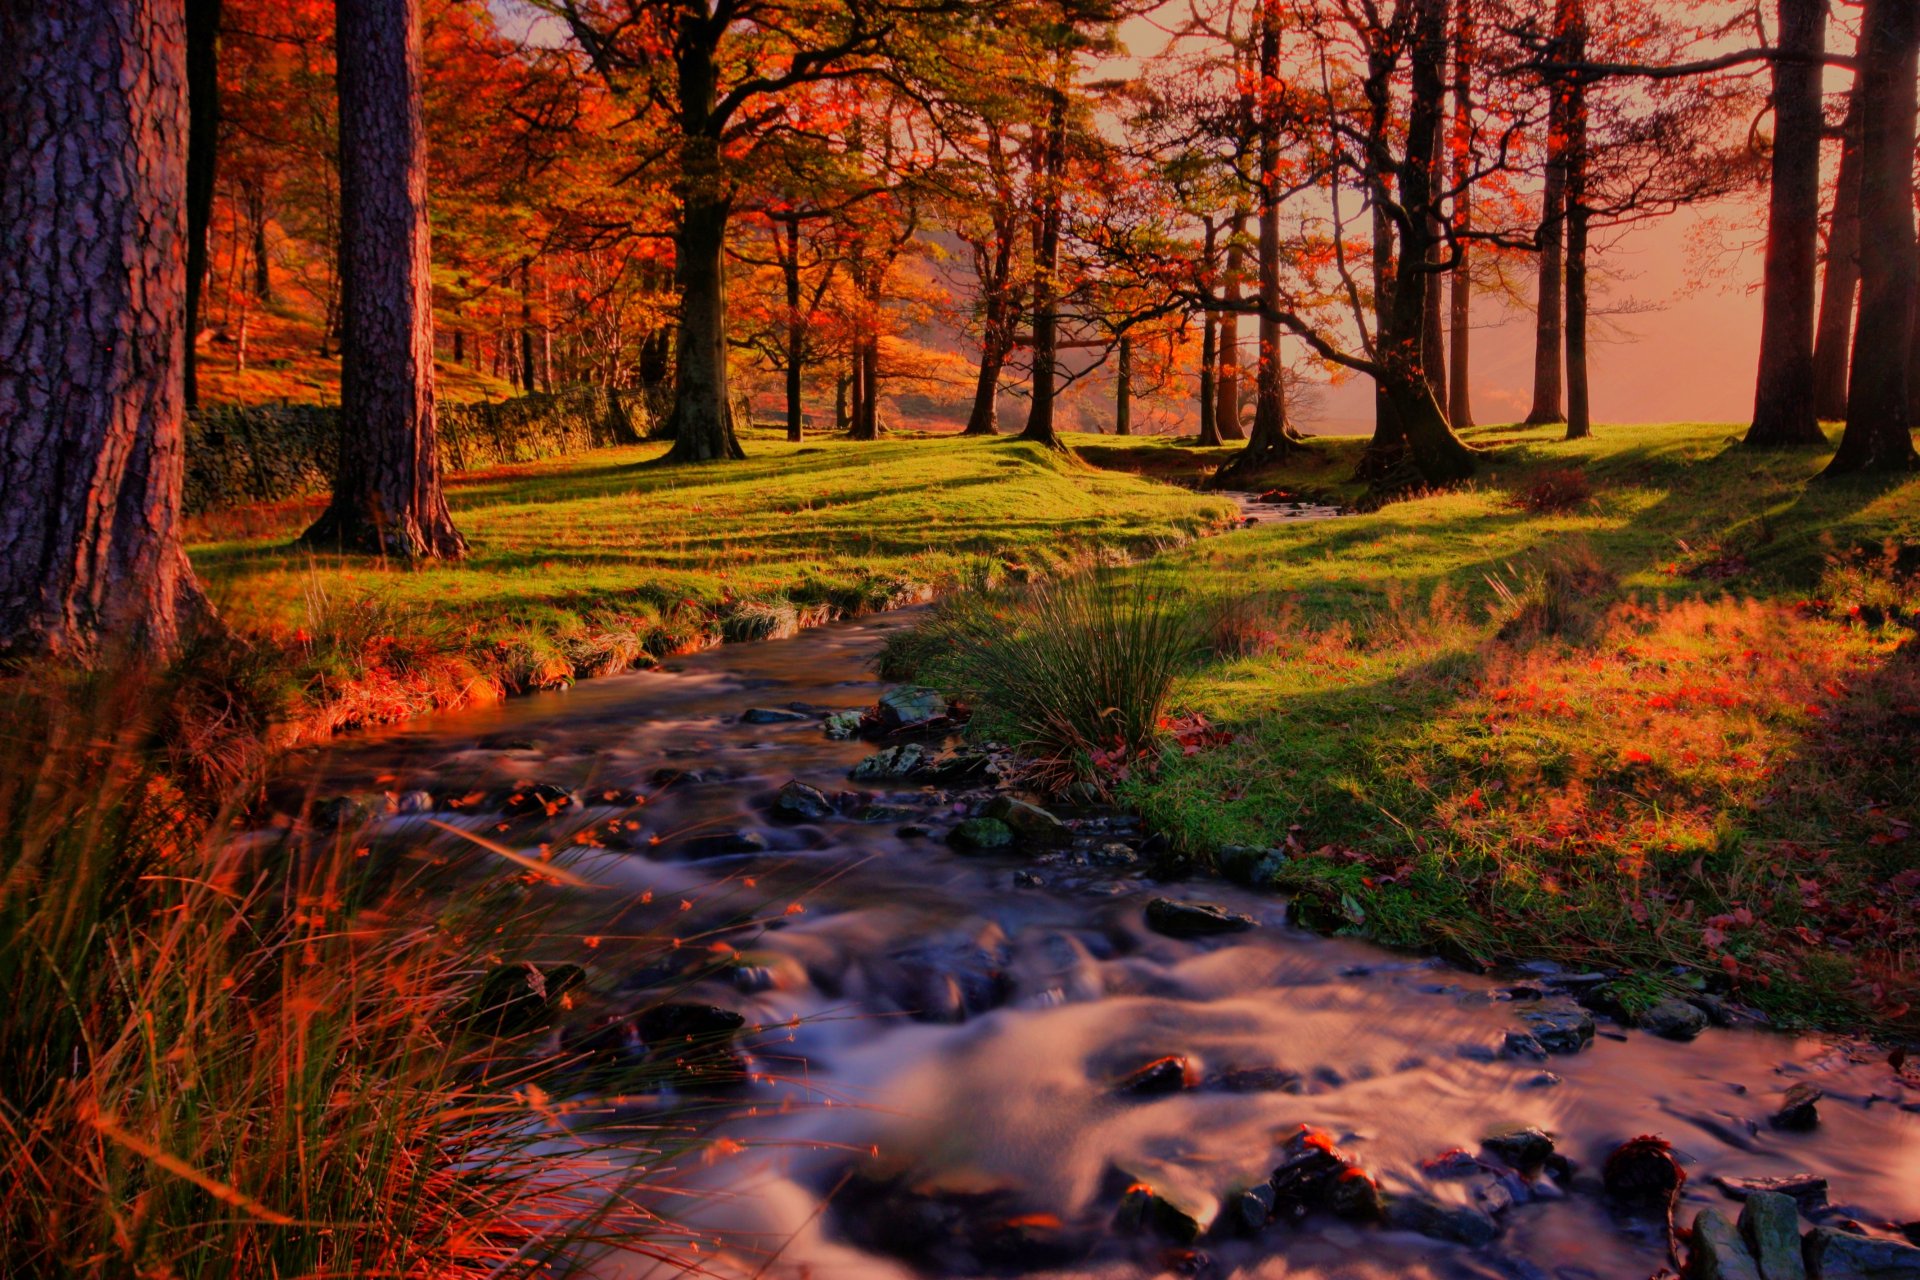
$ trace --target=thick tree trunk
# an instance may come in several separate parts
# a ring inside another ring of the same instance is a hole
[[[1445,94],[1444,73],[1447,50],[1447,0],[1415,0],[1407,150],[1400,172],[1400,205],[1407,215],[1388,317],[1378,343],[1379,387],[1387,409],[1395,421],[1398,438],[1384,446],[1379,434],[1369,449],[1368,467],[1375,475],[1388,473],[1399,460],[1388,449],[1404,455],[1427,485],[1450,484],[1473,474],[1476,453],[1455,434],[1422,369],[1425,299],[1417,281],[1432,248],[1427,218],[1435,193],[1432,185],[1434,128]]]
[[[1432,180],[1436,193],[1428,223],[1433,245],[1429,252],[1428,264],[1431,269],[1421,274],[1420,285],[1424,300],[1423,339],[1423,368],[1437,401],[1444,406],[1449,400],[1447,380],[1447,351],[1444,327],[1445,316],[1444,277],[1436,267],[1447,258],[1438,192],[1444,183],[1449,169],[1445,162],[1446,138],[1443,115],[1436,118],[1433,148],[1434,166]]]
[[[178,0],[88,0],[69,4],[19,3],[0,6],[0,365],[0,611],[0,650],[88,659],[120,655],[163,660],[178,652],[186,628],[204,607],[178,536],[183,447],[188,102],[185,17]]]
[[[869,334],[861,337],[859,368],[860,388],[853,421],[849,434],[852,439],[864,441],[878,440],[881,432],[878,409],[879,365],[877,336]]]
[[[1476,56],[1474,29],[1474,0],[1458,0],[1455,22],[1455,68],[1453,145],[1454,225],[1459,236],[1455,266],[1450,276],[1449,353],[1449,418],[1456,431],[1473,425],[1469,387],[1471,302],[1470,241],[1464,237],[1473,227],[1471,176],[1474,164],[1474,145],[1472,72]]]
[[[221,0],[186,0],[186,72],[190,120],[187,144],[186,332],[184,354],[185,405],[191,410],[199,404],[197,337],[201,331],[205,288],[209,273],[208,237],[214,194],[220,120],[218,41],[221,18]]]
[[[1568,87],[1567,192],[1567,236],[1565,260],[1566,440],[1585,439],[1592,435],[1588,353],[1588,252],[1591,211],[1586,204],[1589,172],[1588,131],[1585,85],[1577,80]],[[1585,0],[1573,0],[1578,9],[1570,42],[1572,61],[1585,60]]]
[[[1826,261],[1821,288],[1814,354],[1815,415],[1822,421],[1841,421],[1846,415],[1847,375],[1854,316],[1861,275],[1859,210],[1862,95],[1857,80],[1842,131],[1842,149],[1827,243]],[[1856,55],[1864,59],[1866,52],[1863,46]]]
[[[455,528],[442,491],[435,411],[430,251],[426,201],[426,157],[420,93],[420,0],[339,0],[336,13],[341,191],[342,375],[339,457],[330,505],[301,538],[314,547],[374,552],[406,559],[463,556],[467,545]]]
[[[782,225],[784,244],[781,260],[786,307],[785,370],[786,425],[788,442],[800,442],[803,438],[802,403],[805,348],[805,328],[801,311],[801,289],[799,247],[799,222],[797,218],[787,218]]]
[[[1565,86],[1556,80],[1550,86],[1546,171],[1539,239],[1533,402],[1526,420],[1530,426],[1564,422],[1562,374],[1564,235],[1566,163],[1567,95]],[[1570,10],[1568,0],[1556,0],[1555,32],[1564,38]]]
[[[1910,0],[1868,0],[1863,18],[1863,44],[1869,53],[1859,72],[1863,96],[1861,216],[1861,240],[1874,268],[1863,273],[1857,337],[1853,347],[1845,431],[1826,473],[1905,470],[1920,464],[1911,439],[1909,371],[1917,277],[1912,172],[1916,117],[1916,75],[1920,73],[1920,9]]]
[[[990,313],[981,353],[974,396],[964,434],[972,436],[994,436],[998,434],[998,395],[1000,376],[1007,354],[1004,334],[999,331]]]
[[[531,257],[522,256],[520,267],[520,289],[522,296],[520,315],[521,324],[519,335],[522,390],[527,394],[533,394],[536,390],[535,332],[533,322]]]
[[[1820,59],[1824,52],[1828,7],[1826,0],[1779,0],[1780,45],[1796,60],[1775,62],[1772,69],[1775,125],[1763,283],[1762,324],[1754,415],[1744,443],[1766,447],[1827,445],[1817,417],[1814,357],[1820,190],[1820,159],[1824,126]]]
[[[673,462],[702,462],[743,459],[745,455],[736,437],[729,394],[725,331],[726,305],[724,242],[729,211],[726,204],[691,192],[683,202],[682,225],[678,234],[676,270],[682,297],[675,366],[674,405],[669,419],[673,444],[666,458]],[[695,182],[694,191],[704,188],[705,182]]]
[[[1132,338],[1123,334],[1119,340],[1117,352],[1115,430],[1117,436],[1131,436],[1132,366]]]
[[[1239,313],[1234,309],[1243,298],[1244,244],[1248,215],[1246,209],[1236,209],[1231,222],[1225,260],[1224,298],[1229,308],[1219,316],[1216,427],[1223,441],[1240,441],[1247,438],[1242,424],[1239,367]]]
[[[1066,147],[1065,142],[1067,97],[1063,83],[1057,83],[1050,88],[1050,101],[1042,160],[1042,172],[1035,251],[1033,290],[1034,297],[1031,400],[1028,419],[1020,438],[1054,448],[1063,448],[1055,427],[1058,283]],[[1056,74],[1063,81],[1067,71],[1064,54]]]

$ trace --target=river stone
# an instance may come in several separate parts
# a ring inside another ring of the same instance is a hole
[[[1189,1086],[1194,1071],[1188,1059],[1178,1055],[1168,1055],[1147,1063],[1124,1076],[1114,1085],[1114,1093],[1125,1096],[1144,1097],[1162,1096],[1182,1091]]]
[[[1595,1025],[1590,1014],[1571,1001],[1548,1001],[1521,1014],[1521,1021],[1526,1024],[1529,1033],[1548,1054],[1575,1054],[1586,1048],[1594,1037]]]
[[[1540,1167],[1554,1153],[1554,1141],[1548,1133],[1536,1126],[1516,1124],[1494,1129],[1482,1139],[1482,1146],[1515,1169],[1526,1170]]]
[[[796,779],[785,784],[774,798],[773,809],[779,816],[798,821],[810,821],[828,818],[834,813],[832,802],[818,789]]]
[[[1232,882],[1253,887],[1260,887],[1269,884],[1290,860],[1281,849],[1239,845],[1226,845],[1215,851],[1214,862],[1223,877]]]
[[[1920,1280],[1920,1250],[1891,1240],[1867,1237],[1818,1226],[1805,1237],[1803,1247],[1808,1273],[1814,1280]]]
[[[984,783],[993,781],[997,775],[997,767],[993,758],[987,751],[971,748],[956,748],[934,757],[915,775],[922,781],[951,785],[975,782]]]
[[[747,710],[740,717],[742,723],[752,725],[766,725],[801,722],[810,718],[805,713],[781,708],[754,707]]]
[[[831,713],[824,718],[823,727],[826,737],[831,740],[849,740],[859,735],[863,722],[863,712],[856,710],[845,710]]]
[[[972,818],[961,822],[949,832],[948,841],[957,850],[963,852],[988,852],[1009,849],[1014,844],[1015,834],[1006,823],[992,818]]]
[[[1676,1041],[1692,1041],[1709,1025],[1708,1014],[1688,1001],[1672,998],[1660,1001],[1639,1015],[1637,1023],[1640,1027],[1657,1036]]]
[[[904,780],[915,776],[930,760],[931,754],[925,746],[917,743],[908,743],[889,748],[864,758],[850,769],[850,778],[863,781],[891,781]]]
[[[673,840],[666,847],[676,856],[692,860],[727,856],[768,852],[771,846],[766,836],[755,830],[742,828],[731,831],[703,833]]]
[[[880,725],[888,731],[914,727],[947,715],[949,710],[947,700],[936,690],[920,686],[901,686],[890,690],[879,698],[877,712]]]
[[[1797,1203],[1787,1196],[1775,1193],[1758,1193],[1747,1198],[1736,1222],[1742,1239],[1758,1264],[1761,1280],[1806,1280],[1799,1229],[1799,1211]]]
[[[1199,1193],[1176,1191],[1142,1180],[1132,1182],[1123,1193],[1115,1218],[1115,1227],[1128,1232],[1146,1231],[1166,1237],[1182,1244],[1192,1244],[1211,1227],[1219,1211],[1219,1204],[1211,1198]]]
[[[1385,1214],[1385,1201],[1375,1178],[1364,1170],[1350,1165],[1339,1175],[1325,1193],[1326,1207],[1337,1216],[1347,1221],[1372,1222],[1381,1220]]]
[[[1791,1086],[1785,1093],[1782,1105],[1771,1117],[1771,1124],[1778,1129],[1799,1132],[1809,1131],[1817,1127],[1819,1121],[1817,1107],[1824,1094],[1818,1087],[1803,1082]]]
[[[1144,919],[1149,928],[1167,936],[1184,939],[1243,931],[1254,927],[1256,922],[1248,916],[1230,911],[1216,904],[1201,902],[1186,902],[1164,898],[1154,898],[1147,906]]]
[[[1385,1223],[1390,1228],[1414,1232],[1427,1237],[1471,1246],[1479,1246],[1491,1242],[1499,1233],[1498,1225],[1491,1216],[1476,1207],[1460,1204],[1447,1204],[1418,1193],[1393,1195],[1385,1201]]]
[[[1251,1234],[1260,1231],[1271,1221],[1275,1206],[1275,1193],[1271,1182],[1263,1182],[1243,1190],[1232,1197],[1234,1223],[1244,1232]]]
[[[1692,1225],[1687,1274],[1695,1280],[1762,1280],[1758,1264],[1748,1251],[1735,1228],[1717,1209],[1708,1208],[1700,1211]]]
[[[314,804],[310,812],[312,824],[321,829],[349,831],[363,827],[387,815],[389,801],[385,795],[346,794],[326,798]]]
[[[392,801],[395,812],[404,815],[415,815],[431,812],[436,806],[435,799],[431,792],[424,790],[409,790],[397,794]]]
[[[1751,1196],[1763,1193],[1776,1193],[1792,1198],[1805,1209],[1810,1211],[1826,1206],[1830,1184],[1826,1178],[1813,1174],[1805,1173],[1772,1177],[1744,1178],[1721,1176],[1715,1176],[1712,1181],[1735,1200],[1744,1200]]]
[[[1009,796],[997,796],[983,810],[985,816],[1006,824],[1024,844],[1054,848],[1070,843],[1072,831],[1057,817],[1043,808]]]

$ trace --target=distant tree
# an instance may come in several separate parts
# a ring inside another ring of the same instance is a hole
[[[1920,7],[1911,0],[1867,0],[1863,21],[1861,68],[1862,112],[1860,224],[1861,244],[1873,246],[1875,269],[1864,274],[1860,296],[1857,341],[1853,343],[1845,431],[1826,474],[1905,470],[1920,466],[1912,441],[1910,385],[1917,275],[1920,271],[1915,242],[1913,164],[1916,122],[1916,75],[1920,75]]]
[[[1817,418],[1823,421],[1842,420],[1846,417],[1847,376],[1854,315],[1861,277],[1860,208],[1861,117],[1863,110],[1863,78],[1856,76],[1841,129],[1840,152],[1826,242],[1825,263],[1821,284],[1814,353],[1814,407]]]
[[[467,546],[454,525],[442,491],[436,422],[432,297],[420,77],[420,0],[339,0],[336,19],[341,183],[342,383],[338,463],[329,505],[301,538],[310,546],[374,552],[406,559],[461,557]]]
[[[198,405],[198,336],[201,332],[205,290],[209,267],[208,242],[215,190],[216,168],[221,121],[218,49],[222,10],[221,0],[186,0],[187,46],[187,88],[190,118],[187,145],[187,237],[186,252],[187,292],[185,305],[187,317],[183,367],[186,405],[190,410]]]
[[[0,295],[7,310],[0,322],[0,520],[0,649],[91,659],[119,651],[162,660],[176,653],[203,603],[178,535],[183,466],[187,105],[185,8],[136,0],[86,0],[82,3],[0,5]]]

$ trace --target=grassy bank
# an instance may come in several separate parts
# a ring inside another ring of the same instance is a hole
[[[1270,525],[1162,555],[1128,576],[1197,607],[1210,656],[1175,683],[1169,709],[1202,717],[1220,732],[1186,733],[1150,769],[1128,768],[1117,790],[1182,850],[1302,898],[1302,917],[1388,942],[1473,959],[1538,956],[1626,969],[1618,994],[1631,1007],[1687,983],[1728,984],[1785,1022],[1913,1030],[1920,927],[1916,731],[1920,724],[1920,662],[1905,645],[1920,597],[1920,479],[1813,482],[1825,456],[1748,453],[1725,426],[1604,428],[1596,440],[1566,444],[1554,432],[1503,428],[1476,434],[1497,449],[1472,487],[1330,522]],[[1314,488],[1350,472],[1360,441],[1329,441],[1270,484]],[[1142,471],[1172,447],[1141,442]]]
[[[807,623],[895,605],[962,583],[1046,575],[1139,555],[1187,541],[1227,514],[1224,505],[1155,482],[1099,469],[1016,441],[928,437],[869,442],[750,439],[747,463],[705,468],[661,465],[665,445],[640,446],[450,477],[449,500],[473,550],[467,562],[409,570],[360,557],[314,556],[287,546],[319,509],[318,501],[236,509],[198,518],[188,532],[195,569],[232,626],[261,645],[251,678],[270,686],[263,698],[303,727],[328,730],[613,671],[718,641],[780,635]]]

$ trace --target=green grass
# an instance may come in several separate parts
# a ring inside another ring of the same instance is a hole
[[[799,623],[883,608],[964,583],[1053,576],[1183,543],[1229,514],[1224,504],[1146,479],[1110,472],[1016,441],[907,436],[869,444],[827,438],[797,445],[755,434],[746,463],[708,467],[662,466],[663,445],[638,446],[450,477],[450,502],[473,551],[466,562],[407,570],[368,559],[308,555],[287,546],[318,507],[311,501],[202,516],[189,531],[194,567],[233,627],[293,655],[269,674],[285,685],[274,698],[333,727],[395,717],[472,693],[553,685],[718,640],[777,634]]]
[[[1814,481],[1825,455],[1749,453],[1725,426],[1606,427],[1591,441],[1561,442],[1557,431],[1502,427],[1472,433],[1492,450],[1473,485],[1333,521],[1269,525],[1165,554],[1131,572],[1154,589],[1183,592],[1216,627],[1215,658],[1182,677],[1169,705],[1231,732],[1231,742],[1190,753],[1171,746],[1150,776],[1134,772],[1120,792],[1181,849],[1204,860],[1233,845],[1286,850],[1259,878],[1311,900],[1305,915],[1385,942],[1478,959],[1541,956],[1626,969],[1628,999],[1698,983],[1729,984],[1788,1023],[1912,1029],[1920,934],[1920,755],[1920,661],[1901,648],[1920,597],[1911,556],[1877,550],[1920,545],[1920,478]],[[1334,439],[1266,480],[1275,486],[1327,488],[1350,472],[1363,441]],[[1531,514],[1512,499],[1546,470],[1583,469],[1594,496],[1566,514]],[[1167,473],[1177,445],[1106,441],[1109,464]]]

